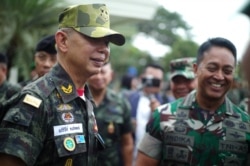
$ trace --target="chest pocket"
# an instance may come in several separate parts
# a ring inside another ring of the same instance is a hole
[[[11,123],[26,127],[28,127],[30,124],[35,110],[35,108],[31,107],[26,105],[20,104],[20,106],[13,108],[10,109],[6,114],[3,120],[4,121],[11,122]]]
[[[83,134],[79,135],[75,134],[70,134],[72,135],[67,135],[57,136],[55,139],[55,143],[57,148],[58,156],[61,157],[72,155],[74,155],[87,152],[86,139],[84,135]]]
[[[105,143],[106,147],[110,147],[114,145],[114,143],[118,141],[119,140],[122,133],[122,125],[124,124],[124,120],[122,112],[121,112],[114,107],[108,107],[106,111],[105,110],[105,114],[99,115],[96,116],[98,126],[100,135],[104,138]]]

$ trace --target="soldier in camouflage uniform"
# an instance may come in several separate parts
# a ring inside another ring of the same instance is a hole
[[[17,97],[13,98],[9,105],[4,105],[4,110],[6,113],[0,125],[0,164],[8,166],[16,165],[62,166],[94,166],[96,162],[96,157],[97,149],[101,148],[102,139],[99,136],[94,114],[92,102],[86,82],[89,77],[100,72],[101,68],[110,57],[109,42],[119,45],[123,45],[125,41],[124,36],[114,31],[109,28],[109,15],[108,10],[104,4],[93,4],[91,5],[80,5],[72,6],[64,10],[59,16],[59,29],[55,35],[58,62],[47,74],[24,87]]]
[[[165,166],[224,166],[246,166],[249,152],[250,130],[250,126],[249,116],[229,100],[226,96],[227,91],[229,90],[233,81],[233,73],[235,69],[236,61],[236,48],[231,42],[223,38],[212,38],[202,44],[198,51],[197,58],[197,62],[194,66],[194,71],[197,78],[197,90],[190,93],[184,98],[181,98],[171,103],[159,106],[155,111],[147,126],[147,132],[142,141],[139,147],[139,152],[137,160],[137,166],[153,166],[161,164]]]
[[[103,138],[105,143],[106,149],[102,151],[98,154],[98,166],[131,166],[132,162],[133,145],[132,130],[131,118],[130,111],[130,106],[127,100],[123,97],[112,90],[108,86],[112,80],[113,72],[110,62],[102,68],[100,73],[91,77],[88,81],[90,89],[93,95],[94,100],[97,106],[94,110],[100,134]]]
[[[18,84],[13,84],[7,81],[7,77],[8,67],[7,69],[8,60],[6,55],[2,53],[0,53],[0,104],[1,104],[5,101],[9,99],[15,94],[21,90],[21,86],[17,85]]]
[[[57,60],[56,55],[55,40],[55,36],[53,35],[48,35],[41,39],[38,43],[35,50],[34,61],[34,67],[32,70],[32,71],[34,75],[30,77],[32,78],[31,79],[20,83],[20,85],[24,87],[24,86],[33,81],[39,78],[49,72],[52,67],[56,64]]]
[[[196,81],[193,70],[193,65],[195,62],[195,58],[191,57],[187,57],[185,58],[181,58],[173,60],[170,63],[170,88],[172,93],[176,100],[177,99],[181,97],[184,97],[193,90],[196,86]]]

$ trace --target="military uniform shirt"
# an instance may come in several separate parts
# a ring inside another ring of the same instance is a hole
[[[163,105],[157,108],[153,114],[152,119],[148,122],[147,129],[147,133],[143,139],[139,147],[139,150],[149,156],[160,161],[164,166],[173,165],[180,166],[178,165],[187,166],[237,166],[246,166],[250,137],[249,116],[226,98],[225,102],[220,106],[214,114],[210,114],[208,110],[202,110],[194,100],[195,98],[195,90],[185,98],[181,98],[171,103]]]
[[[60,166],[64,165],[71,166],[77,166],[94,165],[97,141],[96,142],[97,127],[93,111],[93,107],[90,100],[88,88],[85,88],[86,99],[85,101],[79,97],[72,81],[69,76],[59,64],[56,64],[49,73],[35,81],[27,85],[16,98],[13,99],[12,106],[8,110],[1,124],[0,133],[0,152],[19,157],[29,166],[47,166],[51,165],[56,166]]]
[[[130,106],[127,100],[123,98],[111,89],[107,89],[107,91],[103,101],[98,107],[94,109],[95,114],[99,130],[100,133],[103,138],[105,143],[106,149],[100,152],[98,156],[98,166],[121,166],[123,165],[122,161],[121,152],[122,145],[121,144],[121,138],[123,134],[126,134],[130,132],[132,133],[131,117],[130,112]]]
[[[21,91],[21,86],[15,85],[10,83],[6,81],[5,80],[1,86],[0,84],[0,103],[2,103],[7,100],[11,98],[12,96],[20,91]]]

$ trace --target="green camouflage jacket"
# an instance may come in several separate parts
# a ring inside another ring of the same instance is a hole
[[[21,86],[15,85],[10,83],[6,81],[5,80],[1,86],[0,84],[0,103],[2,103],[7,100],[11,98],[12,96],[20,91],[21,91]]]
[[[250,138],[250,129],[249,116],[226,98],[225,102],[218,109],[214,114],[209,114],[208,111],[201,109],[194,100],[195,96],[195,92],[191,92],[186,98],[179,99],[171,103],[160,106],[153,114],[152,118],[147,125],[147,134],[140,145],[139,150],[151,157],[162,161],[162,165],[167,165],[200,166],[244,166],[246,165]]]
[[[69,76],[58,63],[48,74],[27,85],[16,98],[12,98],[12,102],[0,125],[0,152],[10,154],[19,157],[29,166],[47,166],[51,165],[56,166],[60,166],[64,165],[71,166],[83,166],[87,165],[92,166],[96,162],[97,140],[97,127],[94,115],[92,102],[90,99],[88,88],[86,86],[85,93],[86,98],[85,101],[79,97],[72,81]]]
[[[130,106],[127,100],[123,98],[115,92],[110,89],[107,89],[107,92],[105,97],[102,103],[96,108],[94,108],[94,110],[97,122],[100,135],[103,137],[105,144],[106,148],[105,150],[100,152],[98,156],[98,166],[121,166],[123,165],[121,155],[121,139],[122,135],[132,131],[131,119],[130,110]]]

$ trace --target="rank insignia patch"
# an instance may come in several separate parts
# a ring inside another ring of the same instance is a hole
[[[39,107],[42,102],[42,100],[28,94],[27,94],[24,99],[23,102],[30,105],[36,107],[34,108],[39,108]]]
[[[66,87],[62,85],[61,88],[64,93],[68,94],[72,93],[73,88],[72,85],[68,85],[67,89]]]

